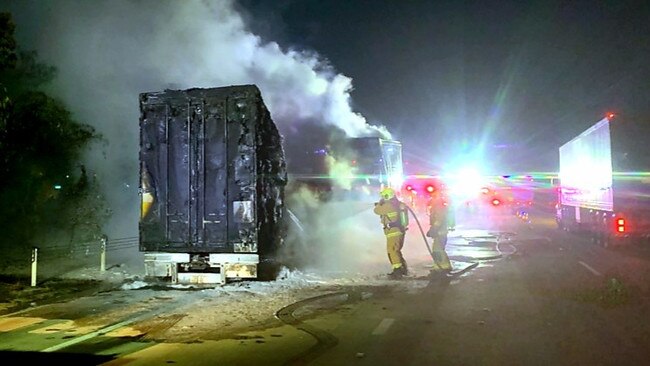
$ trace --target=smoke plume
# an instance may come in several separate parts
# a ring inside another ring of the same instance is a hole
[[[17,24],[17,35],[28,41],[19,44],[24,48],[37,50],[42,61],[57,66],[59,73],[51,91],[66,102],[79,121],[93,126],[108,139],[108,145],[90,152],[88,165],[94,168],[105,189],[115,215],[105,229],[111,237],[137,236],[139,119],[138,94],[144,92],[201,87],[214,87],[241,84],[257,84],[275,122],[289,145],[302,135],[303,126],[316,125],[326,129],[340,130],[350,137],[374,135],[391,137],[384,127],[369,124],[363,116],[353,111],[350,106],[351,78],[339,74],[316,53],[282,48],[277,42],[262,42],[262,37],[251,33],[230,0],[217,1],[125,0],[97,1],[39,1],[9,3]]]

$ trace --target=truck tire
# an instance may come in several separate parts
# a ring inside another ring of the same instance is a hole
[[[257,279],[260,281],[272,281],[276,280],[282,268],[282,264],[274,259],[268,259],[260,261],[258,265],[258,274]]]

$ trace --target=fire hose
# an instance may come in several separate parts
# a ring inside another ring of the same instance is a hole
[[[412,215],[416,222],[420,231],[425,244],[426,248],[435,264],[435,258],[432,250],[430,245],[429,244],[427,238],[426,240],[426,235],[417,217],[417,216],[411,207],[405,204],[405,205],[408,209]]]

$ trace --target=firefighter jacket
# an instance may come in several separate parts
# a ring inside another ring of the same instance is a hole
[[[402,235],[408,229],[408,217],[407,206],[396,198],[393,198],[389,200],[381,200],[375,204],[374,213],[379,215],[384,229],[384,234],[388,237]]]
[[[429,212],[431,229],[437,231],[435,232],[444,233],[448,232],[448,222],[449,210],[448,203],[441,199],[433,199],[429,204]]]

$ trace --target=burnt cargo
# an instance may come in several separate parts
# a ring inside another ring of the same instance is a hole
[[[259,89],[254,84],[203,89],[169,90],[140,94],[140,170],[141,214],[139,224],[139,248],[145,255],[146,276],[170,278],[174,282],[207,283],[224,282],[231,278],[260,278],[258,267],[260,263],[273,259],[284,239],[284,190],[287,180],[285,159],[280,135],[264,103]]]

